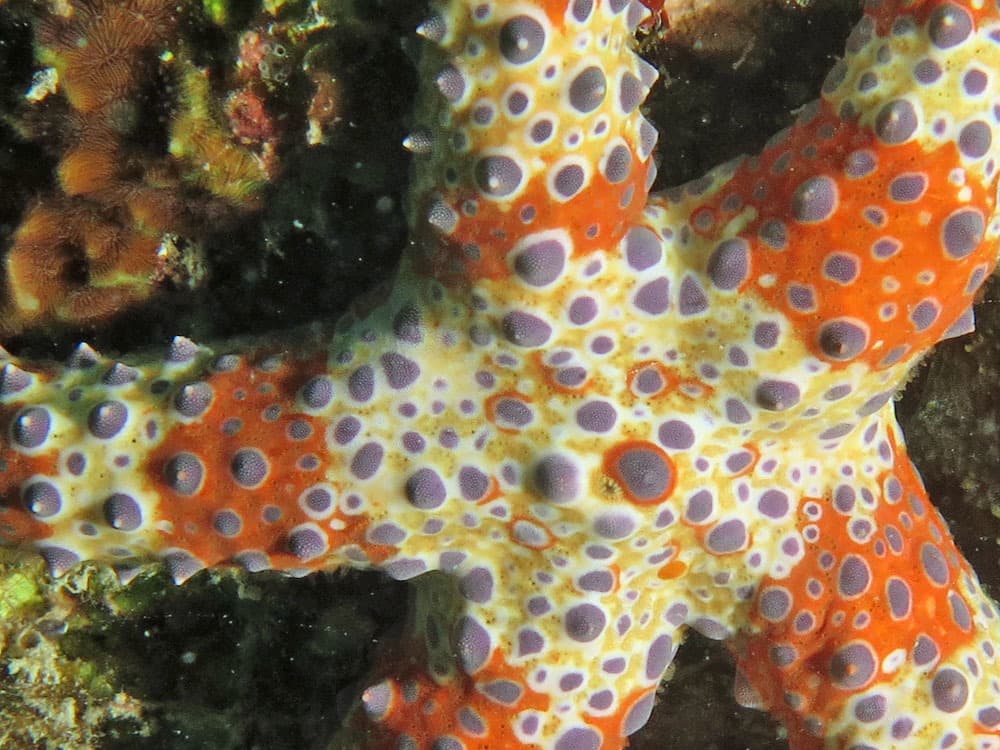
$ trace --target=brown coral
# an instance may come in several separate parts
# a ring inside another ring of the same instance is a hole
[[[58,69],[63,91],[73,108],[82,113],[91,113],[133,96],[153,65],[153,59],[148,53],[164,46],[178,23],[175,3],[158,0],[126,0],[122,2],[107,2],[103,0],[75,0],[64,15],[54,12],[44,17],[39,24],[40,61]]]
[[[0,96],[18,104],[0,108],[0,127],[11,126],[30,147],[21,150],[50,157],[35,169],[41,175],[51,162],[48,185],[24,185],[0,220],[0,340],[29,329],[92,325],[144,301],[162,289],[193,285],[211,272],[217,279],[243,277],[231,267],[243,262],[257,274],[259,256],[274,253],[279,232],[302,233],[298,205],[303,187],[323,190],[325,177],[339,167],[352,171],[339,181],[383,179],[360,165],[353,152],[397,148],[398,141],[348,130],[344,109],[383,112],[387,102],[363,61],[379,53],[370,29],[346,12],[326,13],[317,4],[248,3],[229,14],[217,4],[175,0],[0,0],[0,26],[8,14],[32,21],[36,77],[26,98],[21,84],[7,85],[0,70]],[[261,240],[257,243],[247,214],[263,206],[264,190],[273,187],[290,163],[289,183],[270,193],[267,210],[281,213],[280,225],[261,216]],[[333,170],[318,169],[306,148],[322,149]],[[325,209],[316,213],[318,234],[326,237]],[[245,240],[235,249],[227,240],[237,229]],[[356,95],[344,98],[353,76]]]
[[[158,238],[142,234],[79,202],[52,198],[41,202],[29,210],[15,235],[14,243],[6,261],[9,290],[8,304],[12,306],[15,319],[5,316],[2,327],[8,329],[48,320],[83,322],[99,319],[147,296],[151,277],[150,271],[159,266],[158,249],[160,242]]]
[[[76,325],[93,323],[150,297],[163,281],[194,283],[189,269],[201,267],[195,258],[178,258],[178,253],[192,254],[191,246],[172,241],[178,236],[194,237],[209,221],[254,209],[258,195],[268,176],[256,155],[232,141],[214,112],[207,86],[193,87],[190,81],[201,74],[190,62],[177,56],[181,4],[167,0],[73,0],[53,6],[36,20],[36,60],[54,72],[60,96],[42,96],[17,122],[24,137],[46,141],[57,154],[54,190],[37,198],[26,210],[5,259],[4,295],[0,298],[0,336],[40,324],[66,323]],[[179,78],[178,97],[167,106],[166,90]],[[150,125],[161,137],[147,135]]]

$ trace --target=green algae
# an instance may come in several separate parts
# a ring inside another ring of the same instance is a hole
[[[229,9],[229,2],[226,0],[202,0],[202,10],[206,17],[210,22],[220,26],[225,26],[230,16]]]
[[[92,750],[105,735],[105,727],[114,722],[129,726],[132,733],[142,733],[143,726],[137,706],[116,688],[112,675],[99,660],[73,656],[63,648],[78,629],[89,626],[93,612],[86,599],[103,599],[114,576],[93,566],[82,566],[60,581],[52,581],[39,561],[0,562],[0,657],[4,666],[0,674],[0,748],[57,748],[61,750]]]
[[[26,609],[41,606],[44,600],[39,582],[16,567],[4,569],[0,577],[0,621],[5,622],[13,621]]]

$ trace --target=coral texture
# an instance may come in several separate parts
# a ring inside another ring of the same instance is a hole
[[[78,2],[64,7],[65,15],[45,14],[39,22],[37,37],[39,62],[49,67],[65,100],[59,105],[65,140],[57,169],[58,192],[42,197],[26,211],[5,260],[5,301],[0,329],[7,334],[39,322],[96,320],[148,296],[156,279],[165,276],[173,260],[163,240],[168,228],[183,229],[184,209],[172,179],[157,187],[154,179],[135,179],[147,169],[126,145],[127,135],[136,122],[139,94],[155,70],[156,56],[173,32],[178,19],[173,4],[154,0],[132,0],[124,3]]]
[[[201,240],[259,209],[263,190],[280,171],[279,149],[290,128],[277,121],[296,121],[296,109],[284,106],[284,83],[294,74],[303,78],[300,49],[291,47],[281,76],[261,59],[251,70],[245,65],[246,48],[235,49],[231,60],[221,51],[197,52],[190,28],[198,17],[194,4],[147,0],[74,0],[64,3],[41,3],[13,10],[33,22],[37,72],[23,104],[7,117],[25,141],[40,143],[55,161],[53,185],[25,206],[4,258],[3,292],[0,296],[0,332],[6,336],[39,326],[93,324],[147,300],[166,286],[197,286],[206,276]],[[319,142],[336,111],[335,101],[313,117],[314,139]],[[310,72],[314,85],[329,87],[329,74],[321,69]],[[265,13],[247,22],[252,26],[275,21]],[[297,138],[306,131],[304,104],[299,115]],[[222,40],[226,31],[205,25]],[[295,28],[298,16],[282,27]]]
[[[972,297],[997,261],[996,146],[1000,17],[977,2],[872,2],[817,101],[757,156],[723,166],[686,187],[648,197],[656,132],[637,110],[656,73],[631,52],[632,33],[646,15],[636,1],[548,0],[515,4],[448,0],[420,29],[429,40],[418,128],[408,142],[418,156],[411,197],[412,244],[393,283],[337,325],[274,345],[218,354],[180,338],[158,362],[111,363],[82,346],[66,368],[9,358],[0,375],[2,538],[38,549],[57,575],[86,558],[108,561],[127,579],[144,559],[161,558],[178,582],[206,567],[231,562],[298,573],[341,566],[373,567],[418,586],[406,648],[384,654],[352,717],[353,746],[434,748],[539,747],[574,750],[620,747],[648,718],[658,685],[688,627],[729,643],[737,658],[742,701],[766,708],[786,724],[791,747],[996,747],[1000,742],[999,620],[908,461],[890,399],[915,361],[937,341],[970,330]]]
[[[81,591],[100,590],[114,588],[114,575],[95,575],[95,571],[82,567],[72,575],[53,580],[31,565],[10,563],[10,550],[4,550],[0,556],[0,652],[5,666],[0,678],[0,746],[7,748],[44,748],[54,750],[90,750],[103,739],[103,730],[108,722],[127,722],[133,726],[141,726],[140,707],[126,695],[113,691],[106,674],[94,669],[93,661],[67,659],[59,641],[68,629],[84,627],[86,618],[79,603]]]

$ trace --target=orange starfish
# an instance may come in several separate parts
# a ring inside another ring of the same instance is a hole
[[[1000,11],[977,1],[872,1],[817,102],[758,156],[718,168],[693,184],[648,199],[655,131],[637,110],[656,75],[629,47],[644,8],[627,0],[542,0],[514,3],[443,0],[420,31],[429,40],[419,129],[408,143],[419,154],[411,198],[413,244],[384,298],[310,342],[223,356],[179,338],[164,361],[112,365],[81,348],[68,369],[9,359],[0,376],[2,538],[37,547],[57,574],[86,558],[112,561],[126,577],[144,559],[161,558],[179,581],[207,566],[232,562],[296,573],[339,566],[375,567],[398,579],[418,579],[409,654],[380,663],[351,720],[352,746],[446,750],[521,747],[585,750],[619,748],[648,718],[657,687],[687,628],[729,642],[737,656],[741,698],[772,711],[787,727],[792,748],[1000,748],[1000,626],[996,612],[932,506],[905,452],[889,401],[915,360],[939,340],[969,330],[972,297],[996,261]]]

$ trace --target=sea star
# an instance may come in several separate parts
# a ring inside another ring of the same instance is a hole
[[[232,562],[299,573],[342,566],[375,567],[400,580],[420,577],[407,650],[381,660],[352,717],[352,746],[449,749],[523,746],[564,750],[619,748],[647,719],[660,680],[687,628],[728,641],[738,660],[740,699],[767,708],[786,725],[791,747],[1000,747],[1000,621],[907,460],[890,401],[912,364],[938,340],[969,330],[972,297],[996,261],[1000,11],[981,2],[875,0],[869,6],[817,101],[756,157],[720,167],[693,184],[646,200],[656,133],[638,109],[656,74],[631,51],[632,33],[645,11],[629,0],[539,0],[513,3],[442,0],[420,31],[428,39],[418,131],[408,140],[418,159],[411,194],[412,244],[393,283],[335,329],[221,356],[179,338],[162,361],[111,364],[82,346],[66,368],[9,358],[0,373],[0,534],[7,543],[37,547],[57,575],[84,559],[109,560],[127,578],[141,561],[159,557],[179,582],[205,567]]]

